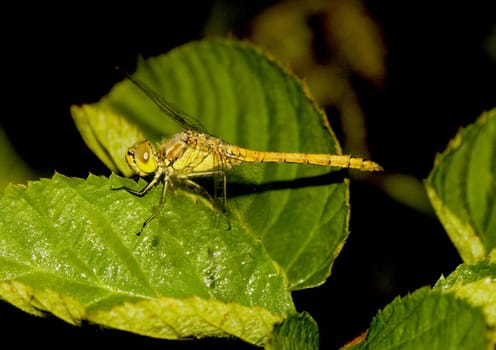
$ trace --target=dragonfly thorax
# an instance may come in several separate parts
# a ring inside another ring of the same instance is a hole
[[[172,168],[175,173],[184,175],[201,173],[203,174],[227,167],[222,161],[222,148],[224,144],[220,139],[204,133],[189,130],[177,134],[162,143],[158,145],[158,155],[164,162],[164,166],[169,167],[169,172]]]

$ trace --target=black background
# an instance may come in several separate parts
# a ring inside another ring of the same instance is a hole
[[[51,177],[55,170],[69,176],[86,177],[88,172],[107,175],[108,171],[85,146],[73,124],[69,111],[70,105],[98,101],[120,78],[112,69],[116,65],[133,72],[137,56],[149,57],[163,53],[176,46],[201,37],[212,4],[185,1],[174,5],[122,5],[109,9],[74,3],[69,7],[26,6],[2,10],[2,110],[0,122],[18,153],[41,176]],[[372,93],[368,89],[360,96],[367,118],[370,148],[374,159],[389,171],[411,174],[421,179],[427,176],[432,166],[435,153],[442,151],[460,127],[469,124],[484,111],[496,106],[496,64],[483,47],[496,22],[488,2],[471,2],[465,6],[449,3],[421,1],[407,2],[367,1],[367,8],[382,29],[387,49],[387,80],[383,91]],[[365,330],[376,312],[398,295],[403,295],[425,285],[431,285],[443,274],[447,276],[461,261],[436,217],[419,213],[392,200],[375,187],[359,182],[352,182],[352,211],[351,234],[326,284],[320,287],[293,293],[298,311],[308,311],[319,325],[322,348],[336,348]],[[20,347],[35,343],[37,347],[103,346],[176,349],[197,348],[253,348],[237,340],[207,340],[176,342],[157,340],[86,324],[81,327],[73,327],[53,317],[35,318],[1,301],[0,306],[0,334],[4,343],[11,342]],[[270,2],[255,1],[244,12],[246,22]],[[233,32],[246,30],[245,22],[241,21],[233,27]]]

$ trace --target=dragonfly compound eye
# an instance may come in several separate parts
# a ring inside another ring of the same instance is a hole
[[[134,146],[129,148],[126,155],[126,159],[130,167],[140,176],[146,176],[156,171],[158,166],[157,162],[157,158],[153,146],[147,141],[145,140],[140,142]]]

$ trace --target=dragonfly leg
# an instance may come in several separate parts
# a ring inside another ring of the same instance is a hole
[[[163,168],[159,168],[155,174],[152,180],[141,190],[137,190],[129,188],[124,186],[116,188],[110,188],[113,190],[125,190],[132,194],[140,197],[144,195],[152,188],[157,184],[164,173]],[[165,202],[165,196],[167,189],[170,185],[169,177],[165,176],[164,177],[162,194],[158,205],[155,209],[151,216],[144,222],[141,228],[137,233],[137,236],[139,236],[146,226],[162,209]]]
[[[220,206],[223,214],[225,216],[227,223],[228,227],[227,230],[231,230],[231,225],[227,211],[227,182],[225,173],[221,171],[222,172],[220,172],[214,176],[214,181],[218,181],[217,182],[214,186],[214,192],[215,198],[220,198],[221,202]]]
[[[163,173],[163,171],[157,171],[157,172],[152,180],[141,190],[136,190],[125,186],[114,188],[110,188],[113,190],[125,190],[133,195],[142,196],[147,193],[150,189],[156,185]]]
[[[140,235],[148,223],[150,223],[161,211],[164,206],[166,194],[168,189],[171,185],[171,183],[168,177],[166,177],[163,183],[163,187],[161,196],[158,204],[154,209],[154,210],[150,216],[145,220],[140,229],[136,234],[137,236],[141,236]],[[150,188],[148,184],[142,191],[134,191],[137,193],[133,193],[140,196],[147,192],[151,187]],[[129,192],[132,193],[134,192]]]
[[[221,211],[225,218],[227,222],[227,230],[231,230],[231,225],[227,211],[226,202],[226,175],[221,171],[215,172],[195,173],[194,176],[187,176],[182,179],[185,184],[192,188],[199,193],[204,197],[217,209]],[[220,187],[218,187],[219,183],[214,183],[214,196],[211,195],[207,190],[197,183],[190,179],[193,177],[206,176],[211,176],[213,175],[216,180],[220,182]],[[218,198],[221,198],[220,204]]]

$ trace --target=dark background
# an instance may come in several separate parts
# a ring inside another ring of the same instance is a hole
[[[40,176],[51,177],[55,170],[69,176],[86,177],[89,172],[106,175],[108,171],[86,147],[73,124],[69,111],[70,105],[97,101],[121,78],[113,70],[115,64],[133,72],[137,56],[155,56],[186,42],[201,38],[212,4],[184,1],[174,5],[120,5],[109,10],[84,4],[52,8],[34,6],[4,9],[2,25],[2,110],[0,122],[18,153]],[[490,2],[474,1],[464,6],[451,3],[420,1],[408,2],[366,1],[368,11],[382,29],[387,50],[387,79],[383,90],[374,94],[366,93],[360,96],[367,117],[369,144],[373,158],[389,171],[410,174],[422,179],[428,175],[436,152],[441,152],[460,127],[469,124],[484,111],[496,106],[496,65],[483,46],[496,25]],[[293,293],[298,311],[308,311],[319,325],[322,348],[336,348],[364,331],[377,311],[399,295],[403,295],[425,285],[431,285],[443,274],[447,276],[461,261],[436,217],[420,213],[394,201],[377,188],[362,182],[352,181],[352,210],[351,235],[335,265],[331,276],[324,286]],[[37,347],[107,346],[157,349],[216,348],[253,348],[239,341],[211,340],[176,342],[157,340],[86,324],[81,327],[73,327],[53,317],[35,318],[1,301],[0,306],[0,334],[4,343],[11,342],[20,347],[35,343]],[[231,29],[233,33],[245,33],[250,19],[272,1],[251,1]]]

